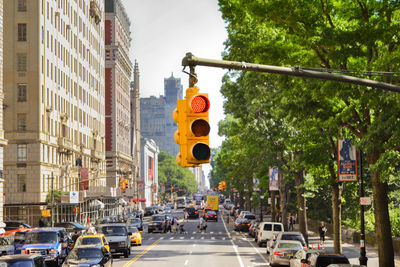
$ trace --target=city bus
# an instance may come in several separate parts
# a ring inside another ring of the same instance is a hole
[[[185,208],[186,206],[186,197],[182,196],[184,197],[177,197],[175,200],[175,206],[177,209],[181,208]]]

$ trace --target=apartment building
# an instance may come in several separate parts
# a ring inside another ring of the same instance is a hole
[[[106,126],[106,150],[107,172],[107,186],[112,187],[116,187],[128,180],[129,190],[124,190],[125,196],[129,198],[133,198],[133,190],[131,190],[133,185],[133,177],[135,170],[131,153],[131,86],[132,64],[129,58],[129,52],[131,40],[130,33],[130,22],[124,7],[120,0],[105,0],[105,76],[106,106],[105,114]]]
[[[82,216],[77,219],[89,218],[93,219],[97,212],[93,205],[88,205],[88,201],[100,194],[105,195],[106,189],[105,130],[104,33],[104,0],[14,0],[4,2],[4,50],[8,52],[4,54],[4,122],[5,137],[9,142],[4,151],[7,156],[4,160],[5,219],[20,219],[37,226],[42,210],[48,208],[48,202],[57,204],[55,210],[62,211],[54,214],[53,220],[67,220],[73,218],[72,207],[67,199],[57,196],[62,192],[78,191],[80,195],[79,205]]]
[[[0,222],[3,222],[3,210],[4,198],[3,194],[4,180],[3,174],[4,146],[8,144],[4,137],[3,120],[3,109],[0,109]],[[3,93],[3,0],[0,0],[0,107],[3,107],[4,94]]]

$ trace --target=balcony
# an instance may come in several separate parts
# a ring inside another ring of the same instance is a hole
[[[62,153],[68,154],[72,153],[73,147],[72,141],[64,137],[60,137],[59,136],[58,141],[59,152]]]

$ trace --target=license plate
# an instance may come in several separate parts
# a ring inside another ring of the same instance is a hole
[[[293,256],[293,253],[287,253],[286,256],[291,257]]]

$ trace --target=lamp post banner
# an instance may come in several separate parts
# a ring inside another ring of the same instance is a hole
[[[338,139],[338,182],[348,181],[357,182],[357,159],[356,146],[351,144],[351,139],[346,138],[342,140]]]
[[[272,191],[279,191],[279,183],[278,172],[278,168],[274,167],[275,168],[269,168],[269,190]]]

